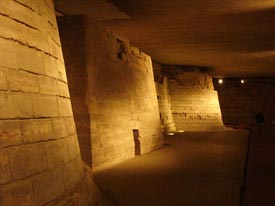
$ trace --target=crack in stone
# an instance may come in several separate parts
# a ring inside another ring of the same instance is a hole
[[[5,36],[0,36],[0,38],[13,42],[20,44],[20,45],[28,47],[28,48],[36,50],[36,51],[44,53],[44,54],[49,56],[61,62],[63,62],[55,56],[51,54],[48,52],[42,50],[34,46],[29,45],[19,40],[13,38],[3,37]]]
[[[28,6],[17,0],[12,0],[15,2],[28,9],[34,12],[36,11],[32,8]]]
[[[2,16],[10,19],[14,21],[27,27],[31,29],[33,29],[39,31],[39,29],[28,24],[24,22],[10,16],[6,14],[0,12],[0,16]]]

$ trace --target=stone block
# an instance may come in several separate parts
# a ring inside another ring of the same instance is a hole
[[[1,104],[0,111],[0,118],[26,118],[31,117],[33,113],[32,110],[32,104],[31,95],[18,93],[4,93],[0,92],[0,106]]]
[[[36,93],[39,91],[38,86],[38,84],[37,75],[29,73],[23,71],[13,70],[9,70],[8,75],[8,83],[10,90],[15,91],[29,92]]]
[[[11,152],[10,153],[10,161],[13,179],[17,180],[33,175],[42,171],[43,171],[48,168],[47,163],[47,161],[45,155],[45,149],[43,144],[36,144],[32,145],[20,146],[16,148],[13,148]]]
[[[44,55],[44,63],[43,68],[45,68],[45,74],[50,77],[56,78],[57,79],[61,79],[58,68],[59,67],[59,63],[56,59],[49,56]]]
[[[0,46],[0,51],[2,55],[0,55],[0,64],[2,67],[11,68],[16,68],[17,66],[18,61],[16,57],[16,55],[15,44],[11,41],[4,39],[0,38],[0,42],[1,48]],[[2,5],[1,8],[2,10]],[[2,4],[2,1],[1,2]]]
[[[18,68],[23,70],[32,72],[38,74],[45,74],[45,69],[43,63],[44,61],[43,56],[44,58],[44,54],[28,47],[22,45],[18,45],[17,47],[16,45],[16,53],[18,64]]]
[[[58,92],[57,80],[53,78],[44,76],[40,76],[38,77],[39,89],[40,93],[43,94],[58,95],[59,91]]]
[[[0,184],[4,184],[7,183],[11,181],[11,173],[10,169],[9,160],[8,152],[6,151],[0,151]]]
[[[56,170],[51,170],[38,175],[34,177],[33,184],[35,196],[35,199],[36,205],[42,205],[53,200],[59,196],[64,192],[64,187],[62,171],[61,169],[54,169]]]
[[[76,158],[78,159],[75,159],[64,166],[63,176],[64,178],[64,184],[66,189],[70,189],[80,183],[83,176],[83,166],[80,158]]]
[[[22,137],[21,132],[20,121],[0,121],[0,147],[7,147],[21,144],[22,142]]]
[[[33,156],[31,150],[31,146],[19,146],[21,147],[14,148],[10,153],[10,157],[12,173],[14,179],[16,180],[20,179],[33,175],[35,172],[35,165],[33,161]]]
[[[46,149],[47,157],[49,165],[50,168],[54,168],[59,166],[69,161],[69,156],[66,143],[65,140],[61,139],[59,140],[52,141],[46,144]]]
[[[30,143],[48,140],[53,138],[54,136],[51,120],[26,120],[21,122],[22,128],[23,142],[26,143]]]
[[[60,116],[65,117],[73,116],[72,108],[70,99],[59,97],[58,98],[58,103]]]
[[[35,173],[40,173],[48,169],[49,168],[47,159],[46,154],[45,144],[43,143],[41,144],[36,144],[32,145],[32,149],[33,161],[35,165]]]
[[[67,97],[69,98],[70,96],[68,87],[67,83],[60,81],[58,81],[58,87],[59,95],[63,97]]]
[[[58,106],[57,102],[57,98],[56,96],[44,95],[34,95],[32,99],[33,101],[33,106],[34,116],[37,117],[55,117],[59,116]]]
[[[77,137],[76,135],[72,135],[66,139],[68,151],[69,152],[69,156],[71,160],[74,159],[79,156],[80,152],[79,146],[78,142]]]
[[[72,118],[66,118],[66,124],[68,135],[75,134],[76,133],[76,129],[75,125],[74,118],[70,117]]]
[[[0,205],[3,206],[13,206],[17,205],[24,206],[34,206],[34,195],[33,191],[32,182],[29,180],[25,180],[23,181],[19,181],[11,184],[3,185],[5,186],[0,186]]]
[[[53,129],[54,133],[54,137],[56,138],[60,138],[68,136],[68,134],[66,124],[66,120],[62,118],[63,119],[53,119],[52,122]]]
[[[7,84],[7,77],[6,70],[0,68],[0,90],[7,90],[8,89]]]

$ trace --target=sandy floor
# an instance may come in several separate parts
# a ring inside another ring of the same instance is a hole
[[[244,130],[231,130],[233,131],[211,132],[188,132],[167,137],[165,139],[166,146],[162,149],[145,155],[134,158],[116,166],[96,172],[94,176],[95,181],[102,192],[112,200],[113,205],[124,206],[238,206],[240,199],[240,188],[243,183],[244,165],[248,135],[248,131]]]

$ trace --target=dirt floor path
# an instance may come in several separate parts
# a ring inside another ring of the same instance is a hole
[[[248,168],[246,190],[245,200],[246,206],[275,206],[275,130],[263,128],[261,133],[258,133],[256,129],[252,132],[248,162]]]
[[[248,130],[229,130],[231,131],[209,132],[186,132],[167,137],[165,139],[166,146],[162,149],[145,155],[134,158],[116,166],[96,172],[94,176],[95,182],[103,193],[110,198],[114,205],[121,206],[238,206],[240,198],[240,188],[243,183],[244,165],[247,148],[248,134]]]

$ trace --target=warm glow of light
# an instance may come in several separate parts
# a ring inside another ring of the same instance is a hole
[[[244,79],[241,79],[241,83],[244,84],[245,80],[244,82]]]
[[[173,136],[175,134],[173,133],[168,133],[169,136]]]
[[[180,130],[177,132],[182,133],[184,132],[184,130]]]
[[[223,84],[223,79],[219,79],[218,82],[219,84]]]

